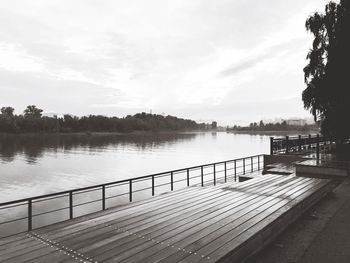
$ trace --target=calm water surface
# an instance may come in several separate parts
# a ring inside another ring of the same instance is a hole
[[[260,135],[228,134],[223,132],[213,133],[191,133],[144,135],[55,135],[4,137],[0,138],[0,202],[81,187],[145,175],[158,172],[231,159],[269,152],[269,137]]]

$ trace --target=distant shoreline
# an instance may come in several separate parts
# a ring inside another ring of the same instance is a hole
[[[11,133],[0,133],[0,138],[3,137],[24,136],[22,137],[31,136],[52,136],[50,135],[57,136],[96,136],[117,135],[145,135],[166,134],[175,134],[194,133],[198,133],[213,132],[215,131],[207,130],[186,130],[182,131],[141,131],[119,132],[43,132]]]
[[[227,133],[237,134],[241,134],[260,135],[277,135],[281,136],[286,135],[299,135],[316,134],[321,132],[317,130],[299,131],[301,130],[289,130],[285,131],[277,130],[272,130],[270,131],[227,131]]]

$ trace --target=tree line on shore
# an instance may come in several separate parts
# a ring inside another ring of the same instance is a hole
[[[166,116],[156,114],[138,113],[132,116],[130,115],[122,118],[114,117],[110,117],[99,115],[91,115],[79,117],[66,114],[61,117],[54,116],[52,117],[42,116],[43,110],[34,105],[30,105],[24,110],[23,114],[15,115],[13,107],[2,107],[0,117],[0,132],[5,133],[21,133],[44,132],[120,132],[143,131],[176,131],[199,130],[207,129],[208,125],[204,123],[198,123],[192,120],[179,118],[170,115]]]
[[[274,123],[266,123],[266,124],[261,120],[259,123],[255,122],[249,124],[249,126],[243,126],[234,125],[233,127],[229,127],[228,126],[227,131],[303,131],[318,130],[318,128],[317,124],[294,125],[290,125],[285,121]]]

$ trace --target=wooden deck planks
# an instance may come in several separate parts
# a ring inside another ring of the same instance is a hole
[[[124,234],[122,233],[117,233],[117,232],[114,234],[121,234],[125,236],[127,236],[127,238],[131,238],[131,236],[129,235],[125,235],[125,232]],[[173,202],[176,202],[176,199],[173,199]],[[257,186],[254,186],[254,183],[253,186],[255,187]],[[282,179],[285,180],[285,178]],[[106,247],[102,248],[105,249],[105,248]],[[206,189],[209,190],[211,189]],[[269,181],[268,179],[267,181]]]
[[[267,175],[241,183],[227,183],[214,186],[188,188],[180,191],[176,191],[143,201],[133,203],[65,222],[45,227],[33,232],[32,236],[13,237],[7,241],[0,240],[0,262],[16,262],[130,262],[213,262],[226,259],[227,255],[238,258],[243,252],[241,245],[250,240],[257,233],[264,231],[272,224],[276,228],[284,227],[275,223],[282,216],[307,199],[310,204],[319,197],[314,194],[325,188],[329,181],[320,179],[275,175]],[[236,255],[231,251],[238,250]]]
[[[40,256],[46,255],[49,252],[46,250],[41,248],[37,251],[37,255]],[[142,203],[144,204],[132,204],[131,207],[132,208],[142,205],[146,205],[146,208],[150,208],[148,200]],[[85,223],[90,221],[85,219],[85,221],[79,221],[77,225],[85,225]],[[239,188],[244,186],[248,187],[253,183],[245,183],[247,184],[243,184],[239,185]],[[143,206],[144,209],[138,209],[139,213],[144,213],[144,211],[149,211]],[[261,183],[272,181],[270,180],[274,178],[266,178],[266,180],[263,180]],[[124,211],[125,213],[124,209],[120,209],[122,210],[115,214],[112,215],[119,217],[118,216],[118,213],[123,213]],[[58,229],[57,233],[61,233],[64,232],[64,226],[63,229]],[[203,191],[205,189],[203,188],[199,188],[202,191],[198,191],[195,188],[193,192],[199,192]],[[179,202],[182,200],[177,198],[172,198],[172,200]],[[183,191],[179,191],[179,193],[174,193],[176,194],[170,193],[173,195],[177,195],[182,194]],[[33,250],[37,249],[37,244],[34,243]],[[210,189],[206,189],[212,191],[216,189],[212,187],[211,187]],[[158,200],[163,200],[164,198],[159,196]],[[193,195],[192,190],[191,192],[190,190],[188,194]],[[93,221],[96,225],[96,221],[94,216]],[[105,216],[102,216],[97,219],[99,220]],[[203,194],[201,193],[196,193],[201,196]],[[111,213],[108,213],[107,216],[111,216]],[[51,229],[47,227],[44,229],[48,230]],[[55,229],[56,226],[54,224],[53,228]],[[154,203],[158,203],[156,199]],[[69,224],[69,228],[73,225]],[[68,233],[70,237],[72,233]],[[40,233],[43,230],[39,231],[38,231],[40,235]],[[14,256],[16,256],[16,252],[15,251]],[[165,198],[169,200],[169,197]],[[132,216],[132,212],[131,214],[128,216]],[[18,251],[19,254],[22,251]],[[75,241],[78,242],[79,240]],[[152,203],[154,206],[153,202]],[[106,229],[109,230],[111,229]]]
[[[159,222],[159,220],[153,220],[153,222],[148,223],[148,227],[142,231],[137,232],[135,231],[144,228],[141,224],[138,229],[136,228],[131,229],[135,234],[140,235],[145,235],[151,232],[158,231],[160,231],[165,228],[166,228],[168,231],[170,227],[173,228],[190,222],[194,219],[193,214],[198,214],[195,216],[200,217],[208,213],[202,207],[202,211],[201,213],[200,209],[195,209],[196,213],[186,213],[186,217],[184,217],[183,213],[176,213],[179,215],[176,217],[170,218],[167,220],[162,221],[164,222]],[[213,209],[219,209],[220,201],[216,200],[213,204],[213,200],[211,210],[214,211]],[[229,200],[226,196],[226,200],[224,199],[220,199],[221,203],[229,201]],[[120,239],[117,235],[113,235],[111,239],[116,239],[114,240]],[[83,250],[85,253],[88,247],[85,247]],[[103,238],[102,242],[104,243],[107,240]],[[120,241],[117,241],[123,243],[124,245],[125,241],[126,240],[122,241],[124,240]],[[96,243],[92,245],[96,247]],[[108,246],[114,245],[112,244],[108,244]],[[102,249],[106,249],[106,245],[105,247]],[[221,206],[223,206],[222,203]],[[116,234],[118,234],[117,231]],[[171,219],[173,220],[168,220]],[[97,244],[98,246],[98,241]]]
[[[264,205],[266,206],[272,202],[277,202],[276,198],[270,197],[271,198],[259,198],[253,202],[246,203],[244,206],[240,207],[242,209],[233,210],[231,214],[226,217],[219,218],[215,218],[211,221],[207,221],[202,227],[193,228],[188,232],[184,235],[179,235],[175,236],[168,241],[175,246],[173,247],[181,248],[181,253],[184,252],[187,256],[191,252],[195,251],[195,245],[208,242],[205,238],[209,240],[213,239],[222,232],[224,233],[227,232],[227,227],[231,229],[232,225],[228,225],[234,222],[239,223],[249,219],[249,215],[254,216],[259,209],[263,209]],[[172,251],[167,249],[163,249],[157,250],[156,247],[152,249],[157,252],[148,259],[151,263],[156,258],[165,258],[169,255],[178,251]],[[283,193],[286,190],[282,190],[280,189],[270,194],[278,194],[278,191]],[[130,259],[129,257],[128,262],[133,262],[131,257]],[[147,252],[142,254],[143,256],[147,256]],[[176,260],[174,261],[168,261],[171,262],[177,262]],[[152,254],[150,251],[148,254]]]
[[[177,236],[180,233],[182,233],[187,230],[193,230],[193,226],[197,227],[201,223],[202,225],[210,219],[217,220],[220,216],[224,218],[224,214],[226,211],[226,215],[231,213],[227,213],[227,209],[231,209],[232,214],[232,210],[235,206],[238,207],[245,204],[241,202],[234,203],[230,202],[228,206],[220,211],[217,211],[217,213],[211,213],[211,211],[207,211],[207,215],[203,217],[203,216],[191,221],[191,223],[183,224],[181,227],[173,224],[173,221],[169,222],[169,228],[159,230],[155,229],[153,232],[146,236],[147,238],[151,238],[151,241],[155,238],[159,239],[162,237],[161,241],[166,241],[164,236],[168,236],[169,238]],[[140,250],[141,246],[135,247],[135,244],[129,242],[129,246],[124,249],[126,252],[132,250],[136,254],[136,250]],[[149,246],[150,245],[156,245],[156,242],[146,242],[143,242],[143,245]],[[120,247],[114,247],[114,249],[121,250]],[[105,257],[109,254],[105,254],[103,256]]]

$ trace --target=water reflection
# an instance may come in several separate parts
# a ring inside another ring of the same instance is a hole
[[[269,136],[238,134],[228,134],[224,132],[210,133],[205,133],[151,134],[123,135],[111,134],[89,135],[70,135],[66,134],[58,135],[14,136],[0,137],[0,202],[2,202],[44,194],[120,180],[208,163],[223,161],[268,152],[269,148]]]
[[[35,164],[47,153],[87,151],[96,151],[106,149],[113,147],[129,147],[131,146],[141,151],[146,149],[151,150],[154,148],[160,148],[167,145],[193,139],[197,135],[193,133],[182,133],[172,134],[163,133],[161,134],[126,135],[112,134],[106,134],[90,135],[86,134],[72,135],[65,134],[55,135],[33,135],[11,136],[4,136],[0,138],[0,160],[5,163],[14,161],[18,155],[24,156],[25,160],[28,164]]]

